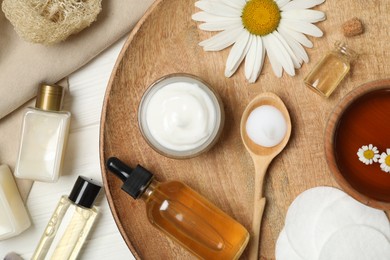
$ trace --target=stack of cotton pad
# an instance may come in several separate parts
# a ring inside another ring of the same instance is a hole
[[[390,224],[386,214],[382,211],[368,207],[355,200],[343,192],[337,189],[329,187],[316,187],[308,190],[300,194],[289,207],[287,214],[284,228],[281,232],[277,241],[275,255],[277,260],[390,260]]]

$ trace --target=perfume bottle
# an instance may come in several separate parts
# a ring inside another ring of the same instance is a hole
[[[304,82],[309,88],[324,97],[329,97],[344,78],[350,70],[351,62],[357,57],[357,53],[352,50],[344,43],[336,41],[334,45],[334,49],[326,55],[318,62],[310,73],[305,77]]]
[[[41,85],[38,90],[35,108],[28,108],[23,119],[22,130],[20,144],[15,170],[15,176],[18,178],[29,179],[37,181],[50,182],[56,182],[60,175],[69,128],[71,114],[66,111],[59,111],[61,110],[64,91],[63,87],[56,85]]]
[[[190,252],[200,259],[238,259],[247,245],[249,238],[249,232],[240,224],[189,187],[181,182],[175,181],[166,182],[162,183],[155,180],[152,173],[139,165],[134,170],[126,165],[117,158],[112,157],[107,160],[107,168],[117,176],[124,182],[122,189],[135,199],[141,198],[146,204],[146,209],[148,218],[151,224],[171,238],[176,241]]]
[[[12,174],[8,166],[4,165],[0,165],[0,240],[2,240],[15,236],[19,234],[28,228],[31,224],[30,219],[24,204],[21,198],[17,187]]]
[[[99,193],[101,186],[92,180],[82,176],[79,176],[69,196],[62,196],[50,220],[32,257],[33,260],[53,259],[60,260],[71,260],[76,259],[95,221],[98,214],[98,209],[94,206],[94,202]]]

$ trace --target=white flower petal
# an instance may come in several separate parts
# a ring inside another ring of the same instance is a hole
[[[301,44],[306,47],[311,48],[313,47],[313,43],[303,34],[294,30],[293,30],[286,26],[286,21],[283,19],[282,19],[279,26],[277,30],[280,32],[282,32],[289,35],[290,36]]]
[[[246,3],[246,1],[244,0],[220,0],[227,5],[228,5],[237,9],[242,10]]]
[[[279,63],[275,53],[274,52],[272,48],[272,44],[269,40],[269,37],[266,36],[262,38],[270,63],[275,75],[280,78],[282,75],[283,69],[281,64]]]
[[[282,66],[285,71],[291,76],[295,76],[295,72],[294,65],[292,59],[287,51],[284,47],[283,45],[275,35],[271,33],[266,36],[269,40],[271,43],[271,47],[278,61]]]
[[[291,1],[289,0],[276,0],[276,2],[280,10],[284,5],[285,5]]]
[[[326,16],[324,12],[315,10],[288,10],[290,11],[281,12],[281,17],[286,19],[299,20],[303,20],[310,23],[314,23],[325,20]]]
[[[301,61],[295,54],[290,47],[286,41],[279,33],[280,32],[274,31],[272,34],[278,39],[288,53],[293,63],[295,69],[296,67],[297,69],[301,67]]]
[[[317,5],[321,4],[326,0],[294,0],[290,2],[282,7],[281,10],[284,11],[296,9],[304,9],[311,8]]]
[[[305,50],[300,43],[290,36],[283,31],[279,31],[280,34],[284,37],[291,48],[297,57],[298,59],[302,60],[306,63],[310,62],[309,61],[309,58]]]
[[[195,2],[195,6],[199,8],[208,13],[220,16],[227,17],[240,17],[242,13],[242,9],[237,9],[220,2],[216,2],[204,0],[199,1]]]
[[[316,26],[308,22],[303,21],[301,20],[283,19],[283,21],[286,27],[290,28],[292,30],[306,34],[312,36],[316,37],[320,37],[323,36],[323,32]]]
[[[199,43],[199,45],[203,47],[205,51],[218,51],[223,49],[231,45],[236,42],[239,37],[241,33],[245,29],[241,28],[233,28],[235,29],[228,30],[221,32],[206,40]]]
[[[251,40],[249,32],[247,30],[243,30],[235,44],[233,46],[231,50],[227,59],[225,71],[225,76],[228,77],[232,76],[244,58],[248,51],[249,47],[251,43]]]
[[[257,47],[256,58],[252,72],[248,80],[250,83],[254,83],[256,81],[260,74],[264,63],[265,53],[265,49],[262,42],[262,38],[260,37],[256,37],[256,43]]]
[[[238,27],[242,26],[241,19],[237,20],[230,20],[222,21],[208,22],[200,24],[199,27],[201,30],[208,31],[221,31],[234,28],[238,28]]]
[[[241,18],[233,17],[225,17],[216,15],[201,11],[202,12],[198,12],[192,15],[192,19],[196,21],[203,22],[214,22],[218,21],[235,20],[240,19],[241,21]]]
[[[257,48],[257,36],[250,34],[251,40],[251,44],[249,47],[247,55],[246,53],[245,62],[245,78],[249,80],[253,71],[256,58]]]

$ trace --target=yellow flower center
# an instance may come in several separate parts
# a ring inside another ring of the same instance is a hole
[[[371,150],[365,150],[363,154],[366,159],[373,159],[374,157],[374,152]]]
[[[280,12],[279,8],[274,0],[251,0],[246,3],[243,9],[241,18],[244,26],[250,33],[256,35],[260,36],[264,36],[276,30],[280,22],[281,18]]]
[[[385,158],[385,162],[387,166],[390,166],[390,155],[389,155]]]

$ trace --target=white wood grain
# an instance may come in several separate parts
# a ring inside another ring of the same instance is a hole
[[[37,182],[33,185],[27,204],[33,224],[28,230],[16,237],[0,242],[0,259],[13,250],[25,259],[30,259],[44,229],[61,195],[68,195],[74,182],[80,174],[101,181],[101,172],[99,162],[99,127],[102,104],[106,87],[114,65],[125,39],[122,39],[97,57],[91,62],[73,74],[69,78],[69,91],[65,99],[64,108],[72,113],[71,127],[64,164],[63,174],[58,182],[53,184]],[[100,209],[101,213],[97,222],[81,252],[80,259],[135,259],[124,242],[113,219],[103,189],[97,201],[97,205]]]

